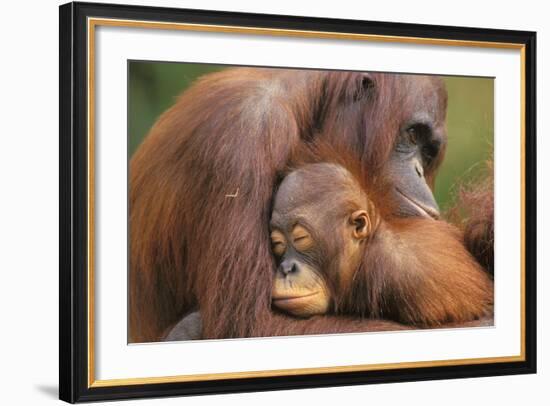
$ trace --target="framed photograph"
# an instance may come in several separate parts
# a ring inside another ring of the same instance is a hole
[[[60,6],[60,398],[69,402],[300,388],[530,373],[536,372],[536,207],[535,76],[536,34],[531,32],[82,3]]]

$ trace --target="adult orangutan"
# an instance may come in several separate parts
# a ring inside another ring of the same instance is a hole
[[[271,311],[271,290],[275,264],[270,251],[268,225],[274,186],[291,153],[302,144],[317,140],[352,151],[353,157],[370,175],[383,177],[396,201],[395,215],[438,217],[438,209],[431,191],[436,170],[443,157],[446,141],[445,123],[446,92],[441,79],[429,76],[350,72],[233,68],[204,77],[181,96],[177,103],[160,118],[133,157],[130,167],[130,342],[158,341],[169,327],[192,309],[201,309],[203,338],[219,338],[378,330],[396,328],[391,322],[328,316],[320,316],[301,321]]]

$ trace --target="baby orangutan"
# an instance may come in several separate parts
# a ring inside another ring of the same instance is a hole
[[[388,319],[421,327],[438,326],[445,324],[466,322],[492,316],[493,296],[493,282],[462,245],[459,233],[454,227],[442,221],[418,218],[383,218],[378,209],[349,171],[338,164],[316,163],[303,166],[287,175],[276,193],[270,226],[272,246],[278,266],[273,282],[272,306],[300,318],[329,313]]]
[[[363,254],[368,238],[372,233],[379,220],[375,209],[347,170],[336,164],[319,163],[307,165],[288,174],[281,184],[276,194],[270,223],[272,250],[277,259],[278,267],[273,281],[272,300],[273,306],[299,317],[304,317],[336,311],[338,307],[337,298],[350,289],[355,274],[360,267]]]
[[[291,171],[283,180],[276,193],[270,223],[272,248],[278,266],[273,279],[272,307],[297,317],[306,318],[329,313],[393,321],[418,328],[492,325],[493,309],[493,283],[484,270],[467,251],[456,228],[446,222],[424,218],[400,218],[382,215],[382,209],[391,212],[384,204],[391,205],[383,193],[372,192],[370,197],[350,171],[339,164],[331,163],[311,163]],[[201,316],[196,312],[185,317],[170,331],[164,340],[200,339]]]

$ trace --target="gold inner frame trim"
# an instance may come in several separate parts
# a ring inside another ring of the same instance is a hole
[[[200,24],[175,23],[101,18],[88,18],[87,28],[88,59],[87,63],[88,81],[88,269],[87,277],[88,291],[88,388],[148,384],[152,384],[233,379],[256,378],[384,370],[403,368],[414,368],[519,362],[525,361],[525,188],[525,45],[517,43],[509,43],[413,37],[299,30]],[[96,26],[124,27],[203,32],[232,33],[237,34],[365,41],[440,46],[454,46],[519,50],[521,69],[521,110],[520,114],[521,158],[521,235],[520,306],[521,344],[520,355],[512,356],[391,363],[272,370],[260,371],[230,372],[153,377],[95,380],[95,319],[94,315],[95,299],[94,256],[95,222],[94,214],[95,190],[95,31]]]

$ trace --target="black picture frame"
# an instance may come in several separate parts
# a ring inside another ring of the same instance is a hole
[[[68,402],[77,402],[131,398],[258,391],[457,378],[536,373],[536,106],[536,32],[363,21],[316,18],[151,7],[85,3],[68,3],[60,7],[60,116],[60,212],[60,273],[59,280],[60,352],[59,398]],[[86,277],[88,262],[87,242],[88,228],[87,150],[86,133],[88,116],[87,97],[87,21],[89,17],[265,28],[380,35],[518,44],[525,48],[524,84],[525,106],[524,122],[525,138],[525,257],[525,293],[525,358],[521,361],[353,372],[325,373],[302,375],[212,380],[208,381],[161,383],[93,387],[88,384],[88,281]]]

